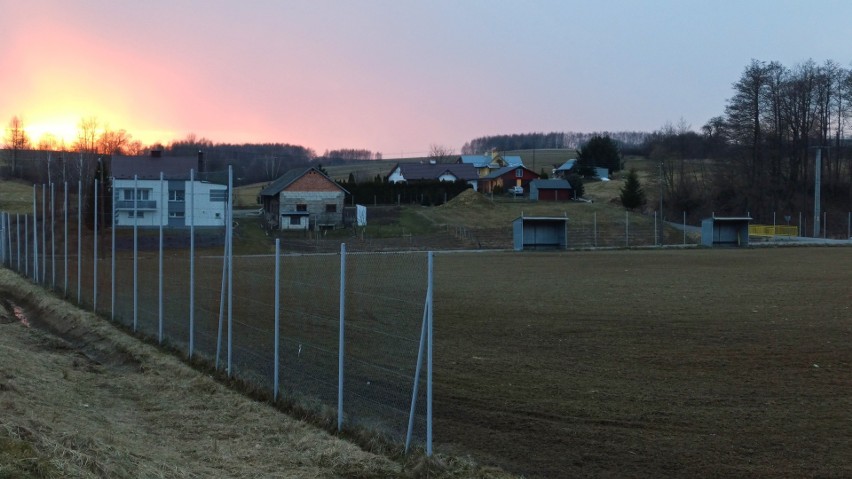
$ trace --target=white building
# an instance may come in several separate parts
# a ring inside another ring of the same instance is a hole
[[[113,185],[115,220],[115,227],[131,227],[135,225],[141,227],[187,227],[191,225],[202,227],[223,227],[225,223],[228,193],[227,186],[200,180],[190,181],[190,171],[194,170],[194,177],[203,177],[203,157],[201,153],[197,157],[161,157],[156,151],[150,157],[135,157],[113,156],[111,166]]]

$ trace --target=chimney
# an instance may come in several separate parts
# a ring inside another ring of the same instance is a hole
[[[199,150],[198,151],[197,155],[198,161],[198,165],[197,167],[198,173],[204,173],[206,169],[206,164],[203,151]]]

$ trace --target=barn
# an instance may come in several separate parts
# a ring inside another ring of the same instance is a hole
[[[551,250],[556,249],[565,250],[568,246],[568,217],[528,217],[522,216],[513,221],[513,242],[515,251],[547,249]]]
[[[701,243],[705,246],[748,246],[749,242],[749,225],[752,217],[717,217],[715,216],[702,220],[701,235]]]

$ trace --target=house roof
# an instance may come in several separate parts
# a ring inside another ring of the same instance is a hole
[[[509,166],[523,166],[523,161],[521,156],[516,156],[512,155],[514,156],[503,156],[501,157],[505,163]]]
[[[575,165],[577,161],[576,159],[570,159],[555,169],[554,171],[568,171],[572,169]]]
[[[539,189],[562,189],[560,190],[572,189],[572,188],[569,182],[563,179],[535,179],[530,182],[530,186]]]
[[[493,158],[483,155],[461,155],[459,161],[463,164],[470,164],[477,168],[481,168],[489,166]]]
[[[318,169],[314,167],[304,167],[289,170],[280,177],[274,181],[260,192],[260,196],[275,196],[285,189],[290,185],[313,169],[314,170],[346,194],[350,193]]]
[[[447,173],[451,174],[460,180],[469,181],[479,179],[478,175],[474,166],[470,164],[431,164],[409,163],[398,163],[394,170],[399,168],[400,172],[404,179],[409,181],[416,180],[437,180],[443,175]]]
[[[191,169],[195,170],[196,178],[199,174],[199,160],[197,156],[181,157],[122,156],[113,155],[111,159],[111,175],[117,179],[133,179],[135,175],[139,180],[159,180],[161,171],[165,179],[189,179]]]
[[[511,166],[507,166],[491,172],[487,175],[480,179],[489,180],[498,178],[511,171],[513,171],[519,168],[522,168],[538,176],[540,176],[528,168],[522,165],[515,165]]]

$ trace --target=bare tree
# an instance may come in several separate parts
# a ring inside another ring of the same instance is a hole
[[[262,161],[265,175],[268,181],[272,181],[278,178],[281,174],[282,167],[284,162],[282,158],[278,156],[273,155],[263,156]]]
[[[125,149],[131,141],[132,137],[125,129],[116,130],[110,130],[108,125],[105,125],[103,131],[98,138],[98,144],[97,148],[99,152],[106,155],[123,154]]]
[[[82,118],[78,124],[78,129],[77,140],[74,146],[75,151],[86,154],[96,154],[98,145],[98,131],[99,123],[96,117],[91,116],[89,117]]]
[[[6,129],[5,143],[6,148],[10,150],[12,176],[17,175],[20,171],[19,159],[21,150],[28,149],[30,145],[29,139],[24,129],[23,120],[17,116],[13,116]]]
[[[429,148],[429,159],[437,163],[452,163],[457,156],[452,149],[446,146],[433,143]]]
[[[52,133],[46,132],[40,136],[39,140],[37,144],[37,149],[45,151],[58,151],[60,148],[60,140]]]

